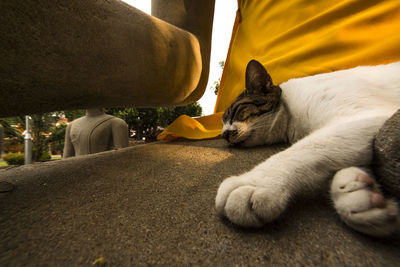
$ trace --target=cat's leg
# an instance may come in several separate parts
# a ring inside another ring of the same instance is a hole
[[[397,203],[393,200],[385,198],[379,188],[373,176],[368,171],[355,167],[350,167],[341,170],[336,173],[332,181],[330,193],[336,210],[343,221],[355,230],[371,235],[380,236],[384,236],[392,234],[399,230],[400,224],[400,217]]]
[[[286,208],[290,199],[294,196],[304,192],[320,190],[328,182],[330,177],[337,171],[344,168],[357,165],[369,165],[372,159],[372,145],[373,137],[386,118],[367,118],[354,121],[349,121],[325,127],[309,135],[282,152],[274,155],[245,174],[229,178],[222,182],[218,190],[216,198],[216,207],[217,213],[228,218],[234,223],[244,226],[257,227],[278,217]]]

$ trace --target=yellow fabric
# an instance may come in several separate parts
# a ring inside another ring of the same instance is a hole
[[[159,139],[166,139],[166,136],[193,138],[198,139],[218,136],[215,121],[244,89],[245,68],[249,60],[256,59],[266,67],[275,84],[279,84],[291,78],[301,77],[355,67],[361,65],[377,65],[396,61],[400,61],[400,1],[396,0],[387,1],[353,0],[292,0],[288,1],[268,0],[238,0],[239,9],[228,55],[215,108],[216,115],[209,115],[202,126],[197,124],[195,128],[175,124],[184,123],[195,124],[189,119],[175,121]],[[212,131],[208,131],[207,121],[213,121]],[[172,126],[179,131],[172,131]],[[198,118],[196,123],[200,123]]]
[[[221,133],[222,125],[222,117],[223,111],[218,113],[214,114],[197,118],[192,118],[188,116],[183,115],[179,117],[158,136],[158,140],[174,140],[180,137],[191,139],[201,139],[212,138],[217,136]]]

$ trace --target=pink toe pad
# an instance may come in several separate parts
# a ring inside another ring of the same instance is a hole
[[[370,198],[371,207],[382,208],[386,205],[384,197],[380,194],[375,192],[371,192],[371,200]]]
[[[362,174],[358,174],[356,178],[356,181],[359,181],[365,183],[367,185],[372,185],[374,184],[374,180],[368,175],[364,173],[360,173]]]

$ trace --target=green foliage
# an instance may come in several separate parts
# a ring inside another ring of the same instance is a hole
[[[33,147],[32,150],[32,159],[37,162],[42,161],[46,161],[51,159],[51,156],[48,151],[48,144],[43,150],[39,150],[38,147]]]
[[[17,126],[19,124],[24,124],[24,120],[23,117],[10,117],[8,118],[0,118],[0,123],[4,128],[4,136],[7,137],[11,138],[15,138],[23,142],[24,138],[22,134],[18,131]]]
[[[59,113],[60,117],[62,115],[66,117],[64,118],[67,118],[69,122],[71,122],[76,119],[84,116],[85,114],[85,110],[68,110],[64,111],[60,111]]]
[[[170,107],[148,108],[114,108],[106,109],[106,113],[120,118],[124,120],[128,125],[129,129],[134,131],[136,139],[140,140],[144,137],[148,140],[154,139],[158,132],[157,129],[158,126],[165,127],[171,123],[179,116],[184,114],[193,117],[202,115],[202,109],[199,103],[195,102],[195,103],[186,106],[178,107]]]
[[[213,82],[214,85],[210,88],[214,90],[214,94],[217,95],[218,95],[218,93],[220,85],[221,78],[218,78],[218,80]],[[224,70],[225,61],[220,61],[219,64],[222,70],[223,68]]]
[[[36,162],[45,161],[49,156],[48,157],[48,152],[46,151],[46,147],[48,150],[48,146],[44,147],[40,148],[42,147],[34,146],[33,144],[32,149],[32,160]]]
[[[54,142],[53,147],[55,146],[55,151],[62,151],[63,148],[66,124],[60,126],[54,127],[53,126],[59,119],[61,116],[65,116],[71,121],[84,115],[84,110],[76,110],[74,111],[63,111],[30,115],[30,130],[32,134],[32,142],[33,146],[32,151],[32,157],[33,161],[41,161],[50,159],[49,150],[49,142]],[[4,148],[6,151],[9,147],[13,151],[24,144],[24,136],[18,131],[26,129],[25,122],[25,116],[19,117],[0,118],[0,123],[3,125],[6,139],[4,141]]]
[[[50,113],[35,114],[30,115],[30,128],[32,135],[32,145],[33,143],[32,159],[35,161],[41,161],[46,160],[50,158],[48,144],[48,140],[47,136],[53,124],[59,119],[60,115],[63,115],[63,112],[54,112]],[[4,141],[4,149],[12,151],[18,150],[24,143],[24,136],[18,131],[26,129],[25,121],[25,117],[10,117],[6,118],[0,119],[0,123],[4,126],[5,130],[5,136],[7,137]]]
[[[181,115],[186,115],[192,117],[197,117],[202,115],[202,109],[201,105],[197,102],[191,104],[186,106],[182,106],[167,108],[160,108],[159,111],[159,120],[160,126],[165,127],[172,123],[175,119]]]
[[[24,117],[10,117],[8,118],[2,118],[0,119],[0,123],[3,127],[4,131],[3,150],[6,152],[13,152],[22,151],[23,149],[24,138],[22,134],[18,131],[18,126],[21,126],[24,121],[23,122]]]
[[[218,95],[218,93],[220,85],[221,78],[218,78],[218,80],[213,82],[214,85],[210,88],[213,89],[214,89],[214,94],[217,95]]]
[[[40,114],[35,114],[31,115],[32,121],[32,134],[33,138],[32,143],[33,143],[32,156],[33,161],[42,161],[48,159],[49,155],[49,151],[48,142],[46,135],[50,128],[52,123],[55,123],[59,118],[56,114],[52,113],[44,113]]]
[[[4,155],[3,160],[7,162],[8,165],[24,165],[24,153],[16,152],[18,153],[6,153],[8,154]]]
[[[24,148],[24,141],[19,139],[15,137],[9,138],[10,137],[3,139],[3,150],[6,152],[22,152]]]
[[[48,141],[50,143],[51,143],[52,152],[56,152],[60,151],[62,155],[64,146],[66,129],[67,128],[67,124],[63,123],[60,124],[50,129],[50,135]]]

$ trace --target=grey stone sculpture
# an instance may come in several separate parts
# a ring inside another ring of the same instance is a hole
[[[68,125],[66,130],[65,139],[63,158],[96,153],[109,150],[122,148],[128,146],[128,125],[122,120],[113,116],[104,113],[103,109],[88,109],[85,116],[75,120]]]
[[[98,107],[129,106],[141,107],[183,105],[192,103],[202,96],[207,86],[210,59],[211,39],[215,0],[152,0],[152,17],[119,0],[97,1],[99,0],[68,1],[41,0],[39,4],[35,1],[0,0],[0,56],[1,60],[0,71],[0,116],[4,117],[62,110],[69,110]]]
[[[400,200],[400,109],[393,116],[386,121],[379,131],[375,138],[374,149],[374,167],[375,173],[384,190],[392,194]]]

